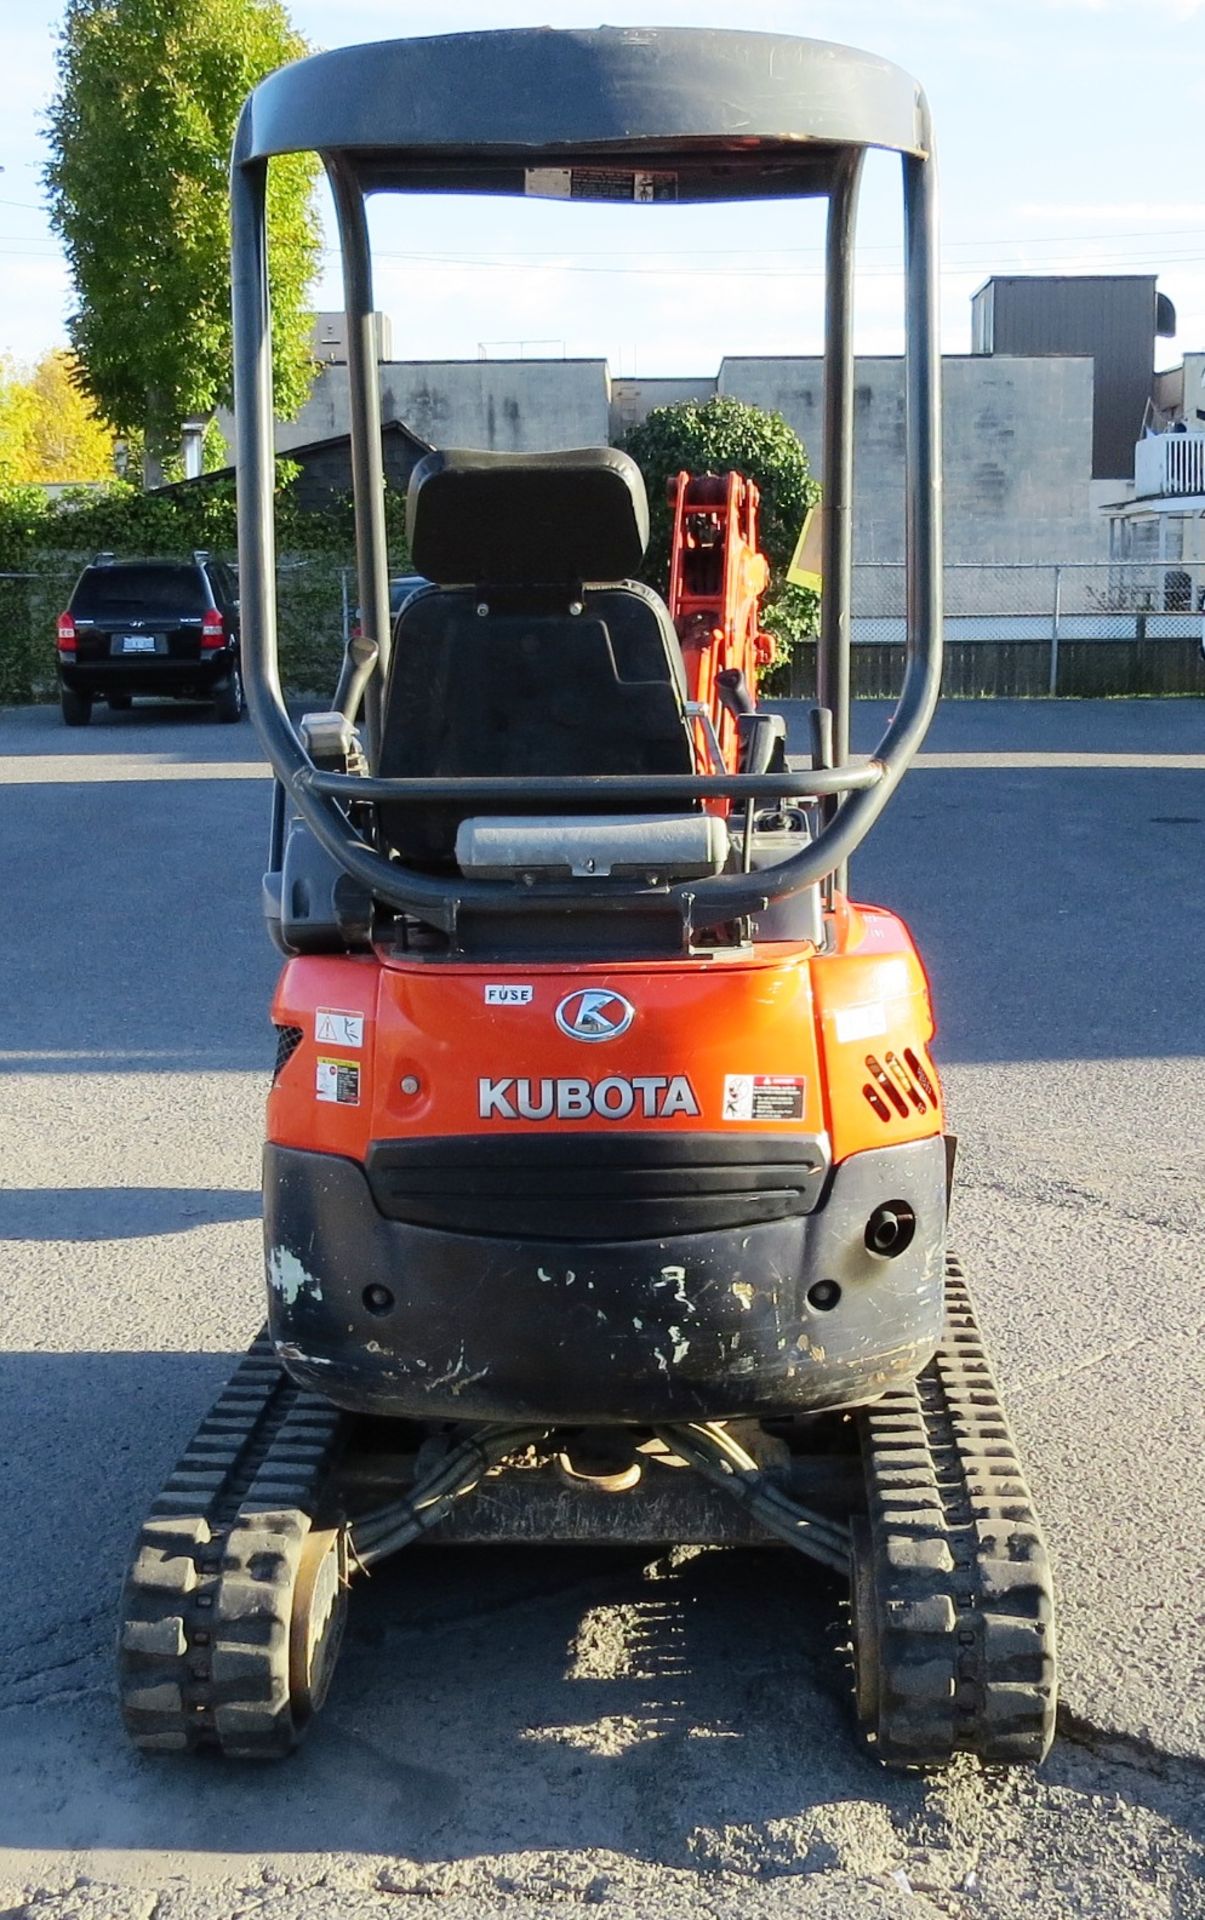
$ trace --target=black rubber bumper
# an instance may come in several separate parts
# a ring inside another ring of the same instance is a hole
[[[701,1418],[780,1416],[859,1403],[920,1368],[936,1347],[942,1326],[946,1198],[945,1142],[935,1139],[855,1155],[833,1170],[821,1205],[808,1214],[739,1228],[645,1240],[534,1241],[442,1231],[385,1218],[375,1206],[362,1166],[345,1158],[269,1145],[264,1152],[264,1209],[270,1328],[279,1354],[292,1377],[352,1411],[428,1420],[646,1423]],[[893,1202],[916,1222],[906,1244],[890,1258],[867,1248],[867,1222],[877,1206]]]
[[[128,660],[104,657],[80,664],[60,665],[60,680],[64,685],[83,695],[104,699],[109,693],[169,697],[185,695],[208,697],[229,679],[237,657],[226,651],[189,661],[167,657],[133,656]]]

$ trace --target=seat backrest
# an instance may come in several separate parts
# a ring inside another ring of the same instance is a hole
[[[609,448],[566,455],[532,456],[432,455],[415,470],[408,515],[414,564],[439,583],[409,598],[398,617],[382,724],[380,771],[385,777],[443,777],[687,773],[695,769],[691,727],[684,711],[686,681],[677,637],[665,605],[649,589],[618,577],[639,565],[648,526],[641,479],[633,463]],[[420,807],[385,802],[378,811],[385,840],[402,859],[421,866],[452,867],[457,828],[477,807],[453,803]],[[610,574],[597,585],[601,562]],[[508,801],[505,812],[525,811]]]

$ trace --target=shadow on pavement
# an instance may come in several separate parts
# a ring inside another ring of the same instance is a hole
[[[69,781],[8,786],[3,793],[9,889],[0,923],[0,1066],[19,1072],[192,1072],[208,1070],[270,1070],[273,1046],[267,1008],[279,963],[263,931],[259,894],[268,834],[270,788],[266,780],[115,780],[73,786]]]
[[[228,763],[260,763],[268,771],[262,750],[248,716],[236,724],[218,723],[211,703],[138,700],[125,712],[111,712],[102,700],[95,703],[89,724],[81,729],[64,726],[57,703],[0,711],[0,724],[4,731],[4,758],[61,757],[112,758],[149,752],[157,759],[182,762],[205,761],[214,763],[216,770]],[[309,701],[304,710],[310,710],[316,703]]]
[[[1009,1776],[962,1768],[952,1780],[887,1774],[857,1744],[842,1645],[847,1633],[842,1584],[786,1552],[691,1552],[651,1560],[645,1551],[528,1548],[416,1549],[387,1564],[353,1594],[350,1631],[328,1704],[302,1751],[280,1766],[232,1766],[213,1757],[140,1757],[126,1746],[112,1702],[111,1636],[124,1556],[148,1501],[232,1362],[229,1354],[22,1354],[0,1362],[0,1450],[9,1463],[10,1497],[0,1525],[9,1573],[0,1596],[0,1845],[28,1849],[124,1849],[199,1855],[386,1854],[418,1878],[397,1891],[432,1892],[420,1872],[490,1857],[587,1848],[650,1863],[768,1877],[814,1871],[895,1846],[908,1829],[929,1846],[970,1809],[1016,1801]],[[1205,1812],[1172,1778],[1132,1765],[1105,1771],[1077,1748],[1059,1745],[1042,1779],[1085,1795],[1102,1789],[1198,1832]]]
[[[0,1242],[115,1240],[187,1231],[197,1226],[258,1218],[262,1201],[259,1192],[227,1188],[112,1187],[0,1189]]]
[[[941,1059],[947,1063],[1192,1056],[1205,1050],[1205,1021],[1200,1012],[1200,953],[1205,950],[1205,808],[1200,770],[1170,767],[971,767],[914,769],[853,862],[854,897],[882,902],[908,919],[933,982]],[[263,1066],[271,1049],[264,1016],[275,965],[257,909],[269,810],[266,783],[213,779],[14,787],[4,802],[14,842],[40,851],[0,933],[0,969],[11,985],[0,1019],[0,1045],[22,1071],[218,1069]],[[1205,741],[1204,704],[1192,701],[953,703],[940,710],[927,745],[988,752],[1004,747],[1125,752],[1199,749]],[[189,759],[210,742],[216,775],[231,756],[259,754],[252,729],[210,727],[180,710],[166,730],[172,749]],[[159,708],[111,717],[105,742],[164,741]],[[866,704],[856,714],[855,745],[871,748],[888,709]],[[35,730],[71,752],[84,737],[46,723]],[[807,710],[796,702],[789,708],[798,747]],[[4,733],[32,738],[23,714]]]
[[[1205,774],[1193,767],[1003,767],[986,765],[949,769],[914,766],[852,862],[852,896],[888,906],[910,925],[933,986],[939,1063],[1194,1056],[1205,1052],[1205,1016],[1201,1012],[1200,955],[1205,949]],[[939,710],[923,750],[1150,753],[1199,752],[1205,747],[1205,702],[1189,700],[1138,702],[948,702]],[[890,709],[883,703],[861,703],[855,714],[854,749],[868,753],[879,739]],[[806,708],[791,708],[792,750],[804,747]]]
[[[816,1799],[879,1793],[881,1773],[856,1747],[840,1659],[841,1589],[825,1574],[775,1554],[702,1554],[646,1572],[647,1552],[423,1547],[385,1566],[353,1594],[350,1631],[329,1702],[304,1750],[280,1767],[231,1766],[213,1757],[152,1759],[128,1749],[112,1703],[112,1639],[124,1560],[144,1511],[233,1363],[232,1354],[25,1353],[0,1358],[0,1457],[8,1463],[9,1494],[0,1518],[0,1697],[0,1846],[53,1849],[98,1847],[211,1852],[385,1852],[439,1862],[528,1847],[594,1846],[704,1867],[726,1821],[788,1818]]]

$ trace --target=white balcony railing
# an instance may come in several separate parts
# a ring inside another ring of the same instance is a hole
[[[1205,433],[1171,431],[1147,437],[1137,443],[1135,449],[1135,498],[1205,495]]]

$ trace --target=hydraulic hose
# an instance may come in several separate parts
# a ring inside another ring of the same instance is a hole
[[[483,1427],[465,1438],[422,1480],[405,1496],[356,1520],[349,1533],[352,1565],[365,1571],[380,1560],[406,1546],[444,1519],[457,1500],[472,1491],[494,1465],[511,1453],[542,1440],[548,1430],[541,1427]]]
[[[849,1570],[849,1536],[846,1528],[804,1508],[780,1490],[758,1466],[756,1461],[720,1422],[657,1427],[658,1437],[706,1478],[749,1511],[761,1526],[801,1552],[843,1575]]]

